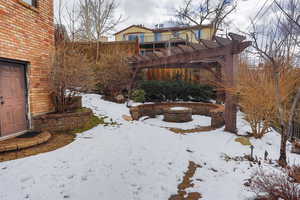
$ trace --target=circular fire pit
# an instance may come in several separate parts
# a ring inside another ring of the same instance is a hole
[[[163,115],[164,115],[164,119],[163,120],[167,122],[175,122],[180,123],[192,121],[192,110],[191,108],[183,107],[173,107],[165,109]]]

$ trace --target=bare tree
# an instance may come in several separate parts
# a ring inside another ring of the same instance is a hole
[[[53,102],[55,106],[57,112],[63,112],[67,111],[67,106],[75,95],[79,94],[81,92],[85,92],[94,89],[96,82],[95,75],[94,71],[92,67],[93,62],[89,59],[87,57],[84,51],[74,45],[74,43],[61,42],[60,44],[56,46],[55,51],[52,57],[52,70],[49,78],[50,80],[50,88],[52,96]]]
[[[274,81],[275,89],[275,98],[277,114],[277,119],[279,120],[281,131],[281,144],[280,151],[279,164],[284,167],[287,165],[286,156],[286,146],[289,136],[291,128],[291,121],[293,118],[295,110],[295,106],[290,106],[290,108],[284,105],[282,92],[280,86],[280,77],[285,74],[282,74],[283,70],[281,69],[288,66],[293,67],[293,59],[297,50],[296,45],[294,38],[297,37],[291,25],[291,21],[286,19],[275,7],[272,13],[272,20],[265,20],[266,23],[257,25],[257,24],[252,23],[253,29],[249,34],[253,41],[253,47],[258,55],[265,60],[265,62],[269,63],[272,70],[272,76]],[[296,95],[294,102],[298,102],[298,95]],[[292,12],[292,10],[285,11],[288,13]],[[293,95],[290,93],[291,97]]]
[[[77,26],[77,12],[76,5],[74,2],[71,8],[64,5],[62,0],[59,0],[58,14],[56,18],[56,43],[55,48],[52,54],[52,70],[49,77],[50,85],[50,89],[54,105],[57,112],[64,112],[68,110],[68,105],[74,96],[80,92],[85,92],[93,89],[96,83],[94,70],[92,69],[93,61],[87,57],[85,51],[81,49],[79,45],[76,44]]]
[[[79,14],[78,13],[78,6],[76,2],[73,2],[68,4],[66,3],[67,1],[62,0],[58,0],[58,6],[56,15],[55,19],[56,27],[56,32],[60,32],[61,35],[65,35],[65,39],[67,37],[69,41],[73,41],[77,40],[78,30],[79,25],[78,22],[78,18]],[[61,41],[65,41],[67,40],[63,40]]]
[[[299,60],[299,54],[300,42],[299,38],[300,34],[300,0],[283,0],[277,1],[275,0],[274,2],[276,6],[281,12],[285,17],[285,21],[282,25],[285,30],[289,32],[290,41],[291,41],[296,44],[294,44],[298,49],[298,51],[296,56]]]
[[[114,29],[122,20],[122,15],[116,17],[116,12],[118,5],[115,0],[79,0],[79,9],[80,37],[85,40],[92,41],[99,41],[103,35],[108,33]]]
[[[185,0],[183,6],[179,7],[175,12],[175,17],[178,23],[182,25],[186,25],[190,26],[192,25],[201,26],[208,22],[213,26],[213,30],[212,37],[214,37],[223,24],[224,25],[226,19],[229,15],[231,13],[235,10],[237,6],[236,1],[228,0],[222,0],[218,1],[212,0]]]
[[[298,0],[290,0],[278,1],[274,0],[274,2],[276,5],[285,16],[292,22],[296,29],[300,29],[300,1]]]

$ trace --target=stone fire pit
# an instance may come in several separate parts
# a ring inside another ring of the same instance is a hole
[[[188,122],[193,120],[192,117],[192,109],[187,107],[172,107],[170,108],[166,108],[164,111],[163,116],[164,114],[164,118],[163,120],[167,122],[174,122],[179,123]]]

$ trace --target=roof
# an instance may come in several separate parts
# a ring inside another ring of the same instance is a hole
[[[133,27],[137,27],[140,28],[154,32],[161,32],[178,31],[190,29],[195,29],[207,27],[211,27],[211,25],[191,26],[183,26],[185,27],[181,26],[182,27],[178,26],[165,28],[161,28],[153,29],[149,28],[139,25],[132,25],[114,34],[115,35],[116,35],[129,29]]]
[[[114,34],[115,35],[116,35],[129,29],[133,27],[136,27],[151,31],[152,31],[154,30],[140,25],[132,25]]]

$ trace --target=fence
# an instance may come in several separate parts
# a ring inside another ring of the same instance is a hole
[[[150,69],[146,70],[146,79],[149,80],[173,80],[178,79],[183,80],[188,82],[206,84],[216,81],[213,73],[204,69],[199,69],[179,68],[170,69],[164,68],[159,68],[157,69]]]

